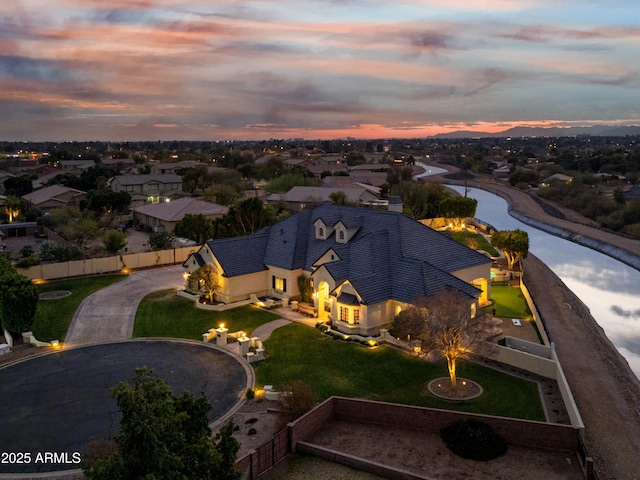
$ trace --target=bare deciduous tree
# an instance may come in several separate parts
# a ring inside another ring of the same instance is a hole
[[[494,327],[490,321],[491,317],[481,310],[476,311],[475,301],[457,291],[444,289],[433,296],[416,300],[412,306],[405,310],[405,315],[411,319],[411,324],[418,327],[413,330],[413,337],[421,341],[421,355],[431,359],[442,357],[446,358],[452,388],[457,389],[456,364],[458,359],[468,356],[471,352],[472,346],[476,352],[480,348],[488,348],[484,341],[494,334]]]

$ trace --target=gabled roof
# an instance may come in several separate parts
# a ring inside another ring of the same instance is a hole
[[[251,235],[210,241],[206,243],[220,264],[226,277],[233,277],[257,272],[267,270],[265,263],[265,256],[269,238],[269,229],[263,229]]]
[[[228,276],[263,271],[269,266],[292,270],[301,269],[312,272],[319,268],[325,268],[338,285],[347,280],[352,284],[365,304],[373,304],[392,299],[409,303],[421,296],[429,296],[443,288],[454,288],[470,296],[476,296],[479,290],[454,276],[455,271],[491,263],[487,257],[426,226],[400,213],[386,211],[334,205],[330,203],[324,203],[313,209],[304,210],[250,236],[206,242]],[[358,229],[347,243],[338,243],[334,234],[325,240],[316,239],[314,223],[319,219],[327,226],[335,226],[338,222]],[[335,260],[314,268],[314,263],[331,248],[339,257]]]
[[[194,215],[201,214],[205,216],[223,215],[228,213],[228,207],[188,197],[184,197],[173,201],[156,204],[150,204],[134,208],[133,210],[139,213],[165,221],[172,222],[182,220],[186,214]]]
[[[71,193],[75,196],[87,194],[86,192],[61,185],[58,184],[47,187],[43,187],[21,197],[33,205],[39,205],[45,202],[59,197],[64,194]]]
[[[173,174],[130,174],[128,175],[118,175],[113,178],[121,185],[139,185],[153,182],[164,183],[181,183],[182,179],[179,175]]]
[[[330,200],[330,195],[335,192],[341,192],[345,194],[348,202],[356,203],[360,201],[362,196],[367,192],[371,193],[367,188],[359,187],[318,187],[294,186],[285,194],[275,194],[269,197],[269,200],[283,200],[287,202],[313,202],[318,203]]]

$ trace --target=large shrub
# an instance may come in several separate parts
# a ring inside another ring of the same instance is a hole
[[[470,459],[478,461],[489,461],[505,454],[507,450],[507,444],[503,437],[493,431],[490,425],[471,419],[463,419],[446,427],[441,430],[441,437],[450,451],[456,455],[466,459]]]
[[[29,278],[18,274],[15,269],[5,257],[0,257],[0,322],[5,329],[13,333],[19,333],[30,331],[32,327],[38,302],[38,291]]]

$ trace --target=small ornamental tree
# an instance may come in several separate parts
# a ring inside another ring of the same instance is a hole
[[[17,219],[23,209],[23,203],[20,197],[14,195],[10,195],[6,197],[5,208],[5,212],[7,216],[9,224],[10,223]]]
[[[441,357],[446,358],[452,388],[457,390],[457,380],[456,371],[457,361],[461,358],[467,357],[471,352],[472,347],[480,348],[483,341],[491,335],[492,326],[489,322],[490,318],[485,312],[479,311],[472,315],[472,301],[462,293],[449,289],[445,289],[428,298],[421,298],[415,301],[413,305],[404,311],[407,318],[405,322],[412,326],[412,330],[421,343],[421,355],[434,359]]]
[[[309,303],[313,303],[313,289],[310,278],[303,275],[299,275],[297,279],[298,288],[299,288],[301,298],[303,302]]]
[[[188,391],[177,397],[172,394],[171,387],[160,379],[153,376],[151,371],[143,368],[136,370],[132,386],[125,381],[111,389],[122,415],[119,435],[115,438],[116,448],[104,448],[82,467],[87,480],[162,479],[184,479],[191,478],[217,480],[236,480],[241,476],[234,463],[240,445],[233,437],[233,423],[229,422],[214,438],[208,426],[211,405],[204,395],[196,398]]]
[[[127,245],[126,236],[123,232],[116,230],[109,230],[104,233],[103,240],[104,247],[108,253],[115,254]]]
[[[502,252],[507,260],[508,264],[508,269],[512,270],[517,262],[522,258],[526,258],[528,254],[529,244],[529,240],[528,233],[519,229],[511,230],[498,231],[494,233],[491,239],[491,244]]]
[[[213,303],[215,291],[219,290],[218,275],[217,269],[212,265],[206,264],[191,274],[187,281],[188,291],[204,293],[211,303]]]
[[[153,250],[164,250],[171,249],[174,239],[174,235],[168,232],[155,232],[149,235],[149,244]]]

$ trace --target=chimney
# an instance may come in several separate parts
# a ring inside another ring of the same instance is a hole
[[[388,206],[388,210],[391,211],[402,213],[403,209],[403,203],[400,196],[391,196],[389,197]]]

